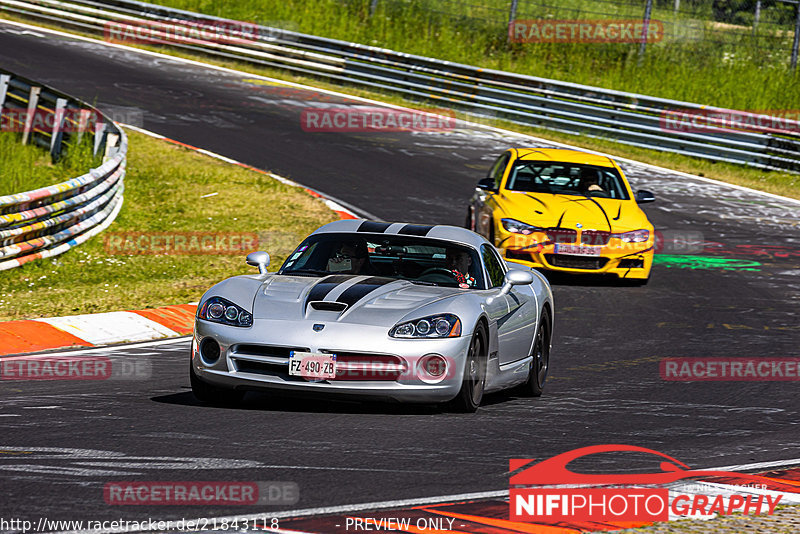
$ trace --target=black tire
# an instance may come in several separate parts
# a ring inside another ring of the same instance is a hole
[[[228,406],[238,404],[244,398],[244,392],[236,390],[217,387],[205,382],[196,375],[190,359],[190,381],[193,394],[200,401],[208,404]]]
[[[471,340],[467,355],[461,389],[458,394],[452,402],[453,410],[462,413],[474,413],[480,405],[484,394],[487,367],[488,337],[483,323],[478,323]]]
[[[474,231],[475,229],[473,222],[472,212],[472,208],[468,206],[467,211],[464,227],[467,229]]]
[[[542,318],[539,323],[533,345],[533,349],[531,355],[533,357],[527,381],[522,385],[522,391],[529,396],[538,397],[542,395],[543,390],[549,369],[550,343],[552,331],[552,325],[549,313],[545,308],[542,314]]]

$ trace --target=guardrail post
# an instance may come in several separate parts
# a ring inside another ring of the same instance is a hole
[[[64,117],[67,104],[67,100],[63,98],[57,98],[51,137],[50,154],[53,159],[57,159],[61,151],[63,132]]]
[[[512,0],[510,5],[509,12],[509,16],[507,30],[507,40],[511,41],[513,37],[512,30],[512,25],[516,19],[517,15],[518,4],[518,0]]]
[[[118,149],[117,144],[119,141],[119,135],[114,133],[107,133],[107,137],[104,155],[104,161],[112,157],[116,153]]]
[[[0,76],[0,114],[2,114],[2,109],[4,105],[7,94],[8,87],[10,82],[10,75],[4,74]]]
[[[10,82],[10,75],[4,74],[0,76],[0,126],[2,126],[2,118],[4,105],[7,94],[8,87]]]
[[[652,10],[653,0],[647,0],[643,20],[643,31],[640,42],[639,55],[639,64],[641,65],[646,49],[647,40],[649,33],[649,25],[651,17]]]
[[[800,3],[796,4],[796,20],[794,37],[792,49],[791,62],[791,69],[794,70],[796,69],[798,56],[798,46],[800,43]]]
[[[757,28],[759,24],[761,12],[761,0],[757,0],[755,6],[754,20],[753,27],[753,35],[756,36]]]
[[[105,143],[106,133],[106,126],[105,122],[99,121],[95,125],[94,140],[93,155],[96,156],[101,146]]]
[[[89,126],[90,119],[92,115],[92,111],[88,109],[81,108],[79,112],[77,128],[77,142],[80,143],[85,133]]]
[[[22,142],[23,146],[29,142],[38,105],[38,102],[41,91],[41,87],[36,86],[32,86],[29,95],[27,113],[23,133]]]

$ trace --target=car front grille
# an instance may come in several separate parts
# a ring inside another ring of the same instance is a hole
[[[233,356],[240,355],[262,356],[276,358],[284,358],[288,361],[291,351],[304,352],[308,352],[310,348],[304,347],[278,346],[271,345],[249,344],[236,344],[231,347],[231,352]]]
[[[336,381],[396,381],[407,369],[406,361],[398,356],[393,355],[347,352],[324,349],[320,352],[337,354],[337,372]]]
[[[363,353],[322,349],[319,353],[337,354],[337,376],[327,381],[395,381],[408,369],[405,360],[395,355]],[[292,382],[306,382],[301,376],[288,375],[288,367],[290,352],[310,352],[309,347],[293,347],[251,344],[239,344],[231,347],[231,360],[237,372],[276,377]]]
[[[608,260],[607,258],[591,256],[579,256],[555,254],[545,254],[545,260],[551,265],[555,267],[559,267],[577,269],[594,270],[598,270],[604,267]]]
[[[611,236],[611,232],[606,231],[592,230],[585,230],[581,232],[581,243],[585,245],[607,245],[609,241]]]
[[[288,362],[291,351],[308,352],[309,347],[300,347],[248,344],[238,344],[231,347],[231,360],[237,372],[276,377],[293,382],[304,382],[303,377],[288,375]]]
[[[549,228],[545,229],[545,232],[549,241],[553,243],[566,244],[575,242],[577,238],[577,230],[564,228],[559,228]]]
[[[621,259],[618,266],[621,269],[644,268],[644,260],[640,259]]]

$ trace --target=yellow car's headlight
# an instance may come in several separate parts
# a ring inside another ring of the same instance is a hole
[[[517,220],[508,218],[501,219],[501,223],[506,231],[519,234],[528,235],[538,231],[543,231],[543,228],[527,224]]]
[[[649,238],[650,234],[649,230],[645,229],[638,229],[640,230],[635,230],[617,234],[613,234],[612,238],[613,237],[619,238],[624,242],[632,243],[639,242],[646,242]]]

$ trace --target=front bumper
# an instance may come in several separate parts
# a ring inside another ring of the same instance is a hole
[[[612,274],[624,279],[647,279],[650,273],[654,252],[652,234],[648,241],[636,243],[626,243],[617,238],[611,238],[605,246],[585,247],[599,249],[599,255],[584,255],[556,253],[556,244],[547,241],[543,234],[533,234],[526,236],[502,232],[498,248],[505,259],[530,267],[577,274]],[[576,243],[568,243],[567,246],[577,246],[580,241]]]
[[[252,327],[245,328],[223,325],[197,319],[195,325],[192,347],[192,365],[197,376],[203,381],[222,388],[253,390],[276,390],[394,400],[404,402],[443,402],[453,399],[460,391],[470,337],[469,333],[455,338],[435,339],[396,339],[388,336],[388,328],[328,322],[322,331],[316,333],[312,327],[315,322],[256,319]],[[351,369],[347,375],[332,380],[310,381],[288,374],[289,350],[343,354],[373,356],[376,363],[391,361],[387,368],[396,369],[398,361],[405,370],[397,376],[385,376],[372,365],[359,376],[358,369]],[[421,357],[436,353],[446,359],[448,366],[442,378],[434,379],[419,369]],[[209,361],[200,354],[200,346],[206,338],[212,338],[220,345],[219,359]]]

